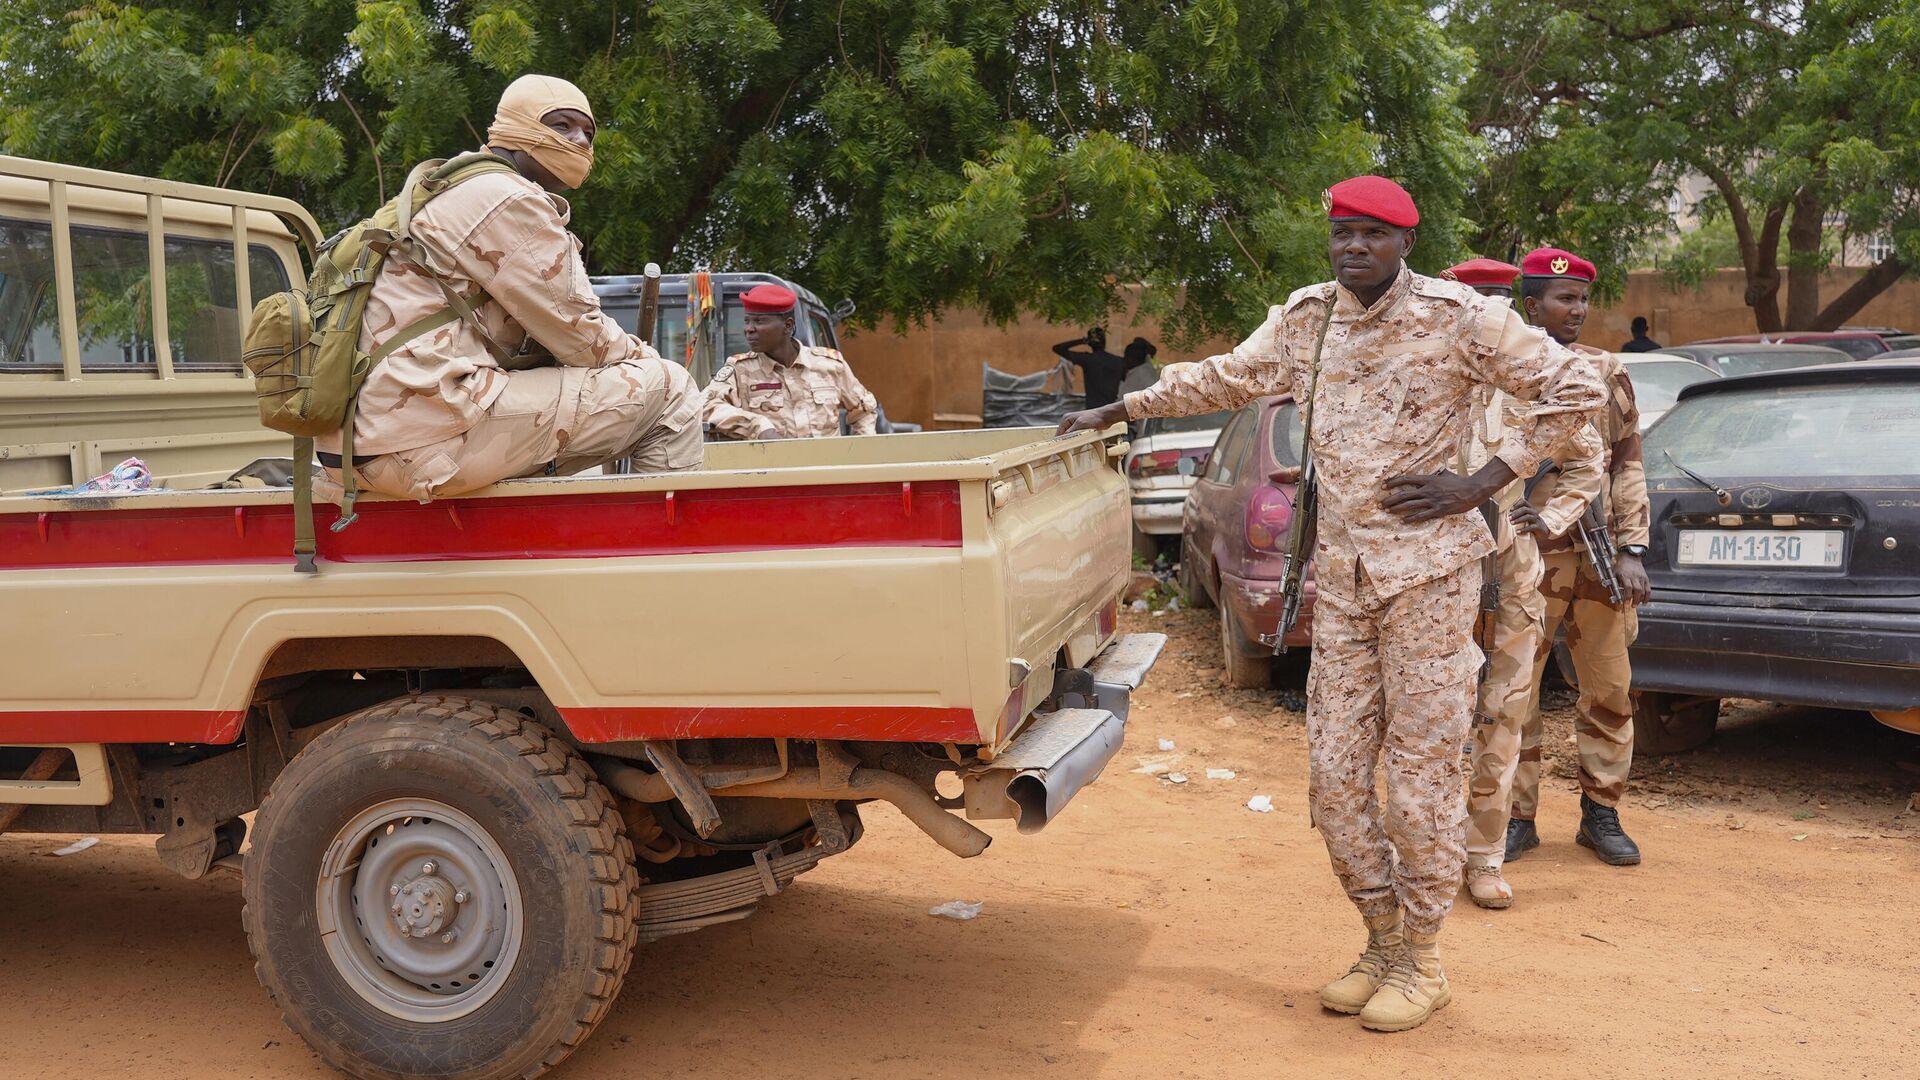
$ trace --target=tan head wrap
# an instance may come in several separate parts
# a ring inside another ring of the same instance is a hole
[[[584,182],[592,166],[593,155],[590,147],[583,148],[567,140],[542,122],[548,114],[561,109],[575,109],[592,118],[592,109],[583,93],[572,83],[556,77],[530,74],[518,78],[506,88],[499,102],[495,120],[488,130],[488,143],[492,146],[526,151],[542,166],[569,188],[577,188]]]

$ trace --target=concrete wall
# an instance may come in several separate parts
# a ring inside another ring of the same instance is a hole
[[[981,363],[1018,374],[1047,370],[1058,361],[1049,348],[1056,342],[1080,337],[1086,327],[1054,325],[1028,317],[1003,328],[990,326],[976,311],[954,310],[926,326],[899,335],[886,328],[848,335],[842,345],[859,378],[877,395],[891,418],[937,428],[977,426],[981,407]],[[1582,341],[1613,350],[1630,338],[1629,325],[1635,314],[1649,317],[1653,338],[1668,346],[1713,337],[1755,332],[1752,310],[1743,303],[1745,278],[1739,270],[1722,270],[1695,289],[1671,287],[1658,271],[1632,273],[1621,301],[1591,314]],[[1116,351],[1137,334],[1160,343],[1159,364],[1202,358],[1230,348],[1237,339],[1221,338],[1184,351],[1169,348],[1154,321],[1137,319],[1130,309],[1107,323],[1110,350]],[[1852,324],[1895,326],[1920,331],[1920,282],[1902,280],[1849,320]],[[1835,298],[1859,276],[1860,270],[1837,270],[1823,277],[1822,298]]]

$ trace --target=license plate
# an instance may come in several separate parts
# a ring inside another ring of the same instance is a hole
[[[1680,531],[1676,566],[1793,567],[1839,569],[1843,564],[1844,532],[1839,530],[1684,530]]]

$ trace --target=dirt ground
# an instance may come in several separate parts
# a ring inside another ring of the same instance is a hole
[[[1130,617],[1131,627],[1169,630],[1174,640],[1135,705],[1127,746],[1106,775],[1045,833],[1026,837],[996,823],[996,846],[975,861],[954,860],[885,807],[867,811],[868,836],[746,921],[645,947],[609,1020],[556,1077],[1186,1077],[1357,1075],[1587,1077],[1920,1077],[1920,951],[1911,928],[1920,893],[1920,814],[1906,809],[1920,782],[1920,740],[1887,731],[1860,714],[1746,705],[1704,751],[1640,763],[1622,819],[1647,853],[1640,868],[1608,869],[1572,843],[1578,797],[1563,765],[1550,769],[1541,812],[1545,844],[1509,870],[1519,899],[1509,912],[1481,912],[1462,898],[1443,941],[1455,1002],[1415,1033],[1377,1036],[1317,1007],[1316,988],[1349,964],[1361,934],[1304,811],[1304,721],[1273,694],[1222,690],[1210,612]],[[0,836],[0,1076],[30,1078],[320,1077],[333,1074],[281,1025],[249,969],[236,879],[185,882],[159,867],[147,838],[111,838],[72,858],[46,856],[70,837]],[[1184,786],[1132,771],[1160,739],[1174,740]],[[985,903],[972,923],[930,918],[927,908],[958,897]],[[1563,759],[1570,750],[1565,709],[1556,711],[1547,745]],[[1273,797],[1272,814],[1245,808],[1255,793]],[[1205,780],[1206,767],[1235,769],[1235,780]]]

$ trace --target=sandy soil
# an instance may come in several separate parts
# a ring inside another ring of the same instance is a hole
[[[1109,773],[1044,834],[1024,837],[996,824],[997,845],[976,861],[954,860],[885,808],[869,810],[867,838],[745,922],[646,947],[611,1018],[557,1076],[870,1078],[1041,1075],[1068,1077],[1261,1077],[1382,1072],[1417,1076],[1908,1077],[1920,1076],[1920,954],[1911,929],[1920,891],[1920,813],[1909,812],[1920,740],[1891,734],[1859,714],[1746,706],[1704,752],[1641,764],[1623,819],[1647,853],[1640,868],[1607,869],[1572,843],[1577,797],[1563,770],[1551,770],[1541,814],[1546,844],[1510,869],[1519,902],[1502,914],[1457,907],[1444,944],[1455,1002],[1423,1030],[1383,1037],[1317,1008],[1316,987],[1345,968],[1359,944],[1358,920],[1336,887],[1304,809],[1304,723],[1272,694],[1221,690],[1209,612],[1132,620],[1175,637],[1135,710],[1128,746]],[[187,883],[158,866],[147,838],[110,838],[77,857],[45,857],[68,837],[0,836],[0,1075],[22,1077],[312,1077],[334,1075],[280,1024],[249,969],[234,878]],[[1132,772],[1161,737],[1176,741],[1184,786]],[[958,897],[986,903],[976,922],[929,918],[927,908]],[[1273,814],[1244,808],[1260,792],[1274,797]],[[1206,781],[1207,766],[1236,769],[1234,781]],[[1567,751],[1564,712],[1548,742]]]

